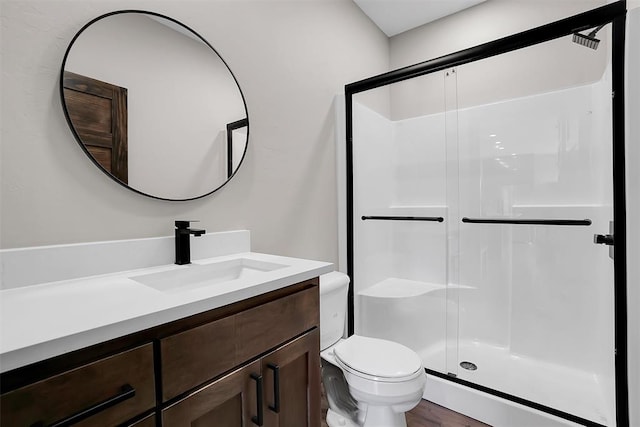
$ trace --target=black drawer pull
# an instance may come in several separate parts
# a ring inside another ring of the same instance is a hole
[[[274,405],[269,405],[269,409],[276,413],[280,413],[280,381],[279,366],[274,364],[268,364],[267,367],[273,371],[274,375]]]
[[[249,376],[256,381],[257,408],[257,416],[253,416],[251,420],[255,424],[259,426],[263,426],[263,379],[262,375],[252,374]]]
[[[107,399],[68,417],[48,425],[47,427],[65,427],[70,426],[94,415],[109,408],[118,404],[135,396],[135,390],[129,383],[122,386],[119,394],[113,397]],[[45,424],[41,421],[33,423],[31,427],[44,427]]]

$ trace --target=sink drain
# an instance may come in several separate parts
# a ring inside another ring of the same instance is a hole
[[[460,363],[460,365],[463,369],[473,371],[477,370],[477,365],[471,362],[468,361],[464,361]]]

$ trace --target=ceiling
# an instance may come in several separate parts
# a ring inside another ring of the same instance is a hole
[[[483,2],[487,0],[353,0],[363,11],[386,35],[390,37],[427,23],[457,12]]]

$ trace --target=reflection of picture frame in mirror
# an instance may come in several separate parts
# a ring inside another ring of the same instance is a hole
[[[247,118],[226,124],[227,144],[227,177],[230,178],[237,169],[239,164],[243,157],[247,142],[247,132],[248,122]]]

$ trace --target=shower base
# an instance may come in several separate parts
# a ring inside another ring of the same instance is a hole
[[[478,369],[468,370],[458,366],[454,373],[458,379],[466,381],[562,411],[602,425],[615,426],[614,402],[605,400],[606,395],[612,396],[614,391],[605,389],[612,386],[612,382],[607,382],[592,373],[519,355],[510,354],[508,348],[482,343],[469,341],[461,343],[459,347],[458,360],[473,363]],[[574,426],[579,425],[520,404],[444,379],[430,375],[424,398],[495,426]],[[442,343],[437,350],[419,352],[426,367],[441,365],[445,357],[444,350],[446,346]]]

